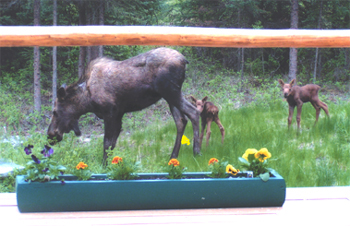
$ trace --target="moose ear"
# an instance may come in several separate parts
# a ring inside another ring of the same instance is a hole
[[[202,102],[206,102],[208,98],[206,95],[202,100]]]
[[[291,88],[295,83],[295,79],[292,79],[292,80],[290,83]]]
[[[283,80],[279,79],[278,80],[279,83],[283,88],[284,84]]]
[[[66,95],[65,86],[63,86],[59,88],[57,92],[57,97],[59,100],[63,100]]]
[[[196,103],[197,99],[191,95],[190,97],[193,102]]]

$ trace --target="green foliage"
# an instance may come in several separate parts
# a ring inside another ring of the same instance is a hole
[[[207,176],[214,178],[224,178],[228,177],[228,174],[226,172],[226,168],[228,164],[228,162],[226,161],[222,161],[216,160],[218,161],[213,160],[213,158],[211,158],[209,162],[209,171],[212,173]],[[212,160],[214,161],[211,161]]]
[[[40,158],[36,157],[36,155],[32,154],[31,148],[33,148],[33,146],[29,145],[25,148],[27,155],[31,154],[31,159],[33,160],[29,160],[26,165],[24,171],[26,174],[26,180],[29,182],[33,181],[37,181],[41,182],[53,180],[57,180],[60,178],[57,176],[61,175],[65,172],[66,168],[58,164],[56,159],[53,159],[52,155],[54,150],[49,147],[45,147],[41,153],[44,156]]]
[[[88,168],[87,170],[88,165],[82,162],[81,162],[75,167],[77,168],[73,171],[73,175],[77,177],[79,179],[77,180],[81,180],[85,181],[91,178],[92,173]]]
[[[169,173],[168,174],[167,178],[170,179],[181,179],[183,178],[183,174],[187,169],[186,167],[182,167],[179,161],[175,159],[171,159],[169,162],[167,167],[165,167],[165,172]]]
[[[247,171],[251,171],[253,172],[253,176],[258,177],[259,177],[264,181],[270,180],[269,179],[269,172],[270,170],[271,169],[267,168],[267,164],[268,160],[266,159],[271,157],[271,155],[266,148],[264,148],[258,151],[254,149],[247,149],[243,156],[244,157],[239,157],[239,161],[241,162],[242,169]]]
[[[131,180],[137,178],[137,174],[136,173],[138,169],[139,162],[126,160],[117,156],[113,158],[112,165],[111,165],[107,168],[109,168],[109,172],[107,173],[107,177],[112,180]]]

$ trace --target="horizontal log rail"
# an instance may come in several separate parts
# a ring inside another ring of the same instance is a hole
[[[292,47],[297,48],[337,48],[350,47],[350,30],[326,30],[282,29],[278,30],[266,29],[245,29],[211,28],[187,27],[139,26],[0,26],[0,47],[53,46],[82,46],[105,45],[157,45],[180,46],[222,47],[251,48],[281,47],[286,48]]]

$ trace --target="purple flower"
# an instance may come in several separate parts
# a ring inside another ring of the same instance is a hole
[[[45,156],[43,157],[49,157],[53,154],[54,150],[49,146],[45,145],[44,149],[40,152]]]
[[[31,155],[31,156],[33,160],[36,164],[40,164],[41,162],[35,155]]]
[[[30,144],[24,148],[24,150],[27,156],[28,155],[32,153],[32,150],[31,150],[33,147],[33,145],[30,145]]]
[[[64,179],[62,179],[61,182],[62,185],[66,184],[65,183]]]
[[[47,172],[49,169],[50,168],[46,168],[41,171],[43,172]]]

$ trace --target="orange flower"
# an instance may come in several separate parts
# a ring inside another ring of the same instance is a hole
[[[88,165],[83,162],[79,162],[77,166],[76,167],[77,170],[84,169],[88,167]]]
[[[213,163],[218,162],[218,159],[214,158],[211,158],[208,163],[208,165],[215,164]]]
[[[179,166],[180,164],[178,160],[176,159],[171,159],[168,163],[168,165]]]
[[[122,162],[122,157],[116,156],[115,156],[112,161],[112,164],[119,164],[117,163]]]

